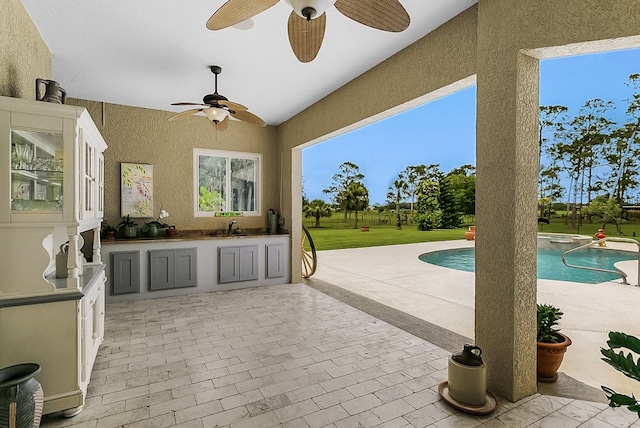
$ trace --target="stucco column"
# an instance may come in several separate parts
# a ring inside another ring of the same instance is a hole
[[[481,347],[488,366],[488,389],[510,400],[515,401],[537,392],[535,332],[536,326],[536,215],[538,159],[536,134],[538,114],[538,60],[519,52],[515,46],[513,35],[505,31],[505,27],[492,20],[479,25],[479,37],[477,87],[477,107],[476,262],[475,328],[476,344]],[[480,3],[481,16],[495,16],[496,8],[503,7],[501,2]],[[483,7],[493,9],[486,15],[481,12]],[[516,27],[508,25],[507,30]]]
[[[282,201],[282,214],[285,218],[285,226],[290,230],[291,244],[290,260],[291,268],[291,283],[298,283],[302,281],[301,250],[302,210],[302,150],[296,148],[284,150],[281,155],[282,168],[281,181],[281,191],[283,196]]]

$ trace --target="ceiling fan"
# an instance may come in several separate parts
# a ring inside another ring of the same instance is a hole
[[[220,66],[213,65],[209,68],[215,76],[215,89],[213,94],[208,94],[203,97],[203,104],[187,102],[171,103],[175,106],[187,105],[202,106],[199,108],[190,109],[172,116],[168,120],[170,121],[202,112],[208,117],[214,127],[218,130],[223,131],[228,128],[229,120],[229,116],[239,120],[247,122],[254,125],[263,127],[267,124],[257,116],[249,112],[247,107],[237,103],[229,101],[226,97],[218,93],[218,86],[217,79],[222,70]]]
[[[288,34],[291,47],[298,60],[304,63],[312,61],[319,52],[324,36],[326,21],[325,10],[334,5],[338,11],[347,17],[369,27],[390,32],[402,32],[409,26],[410,18],[406,10],[398,0],[285,0],[293,9],[288,20]],[[208,20],[206,25],[209,30],[218,30],[232,26],[249,19],[275,5],[280,0],[228,0]]]

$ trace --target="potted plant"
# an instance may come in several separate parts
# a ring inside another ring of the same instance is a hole
[[[122,219],[117,228],[123,237],[128,238],[135,238],[137,235],[137,223],[130,219],[130,215],[127,215],[127,217]]]
[[[546,304],[537,304],[537,381],[551,383],[556,381],[558,377],[557,371],[561,364],[567,347],[572,343],[570,338],[559,332],[559,328],[556,327],[563,314],[559,308]]]
[[[144,235],[151,237],[157,237],[159,233],[160,229],[165,229],[171,227],[167,224],[160,221],[169,216],[169,213],[161,207],[158,218],[157,219],[149,222],[147,222],[143,225],[141,230]]]
[[[103,221],[101,227],[102,237],[105,239],[115,239],[116,229],[116,228],[110,225],[107,221]]]
[[[170,237],[178,235],[177,234],[177,230],[175,226],[176,225],[171,225],[165,230],[166,236]]]

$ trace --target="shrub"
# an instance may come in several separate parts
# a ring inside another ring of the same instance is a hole
[[[440,227],[441,223],[442,213],[439,209],[425,213],[416,215],[417,228],[418,230],[425,231]]]

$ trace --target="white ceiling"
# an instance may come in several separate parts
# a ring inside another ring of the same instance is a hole
[[[214,92],[214,78],[209,69],[209,65],[220,65],[223,70],[218,79],[218,91],[230,100],[244,105],[271,125],[280,124],[356,77],[412,43],[474,4],[478,0],[400,0],[412,19],[409,28],[401,33],[389,33],[369,28],[345,17],[332,7],[327,10],[327,22],[324,42],[316,59],[306,64],[298,62],[290,47],[287,34],[287,20],[291,9],[284,0],[253,18],[254,26],[249,31],[230,28],[212,32],[205,27],[207,20],[226,0],[106,0],[97,1],[58,0],[54,1],[21,0],[52,53],[53,76],[38,76],[58,81],[70,97],[155,109],[179,112],[189,108],[170,106],[175,102],[202,102],[202,96]]]

